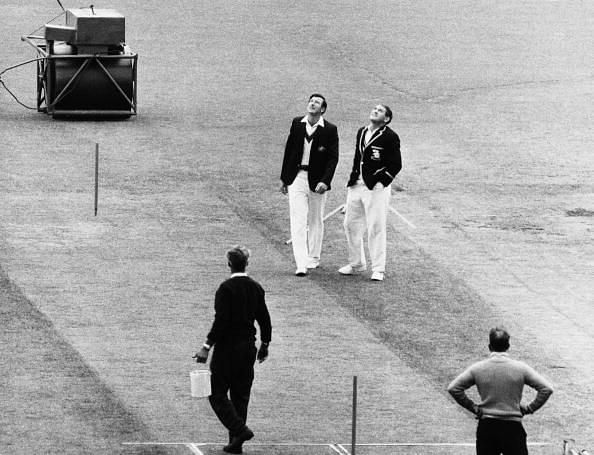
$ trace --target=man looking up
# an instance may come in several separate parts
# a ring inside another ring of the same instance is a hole
[[[363,236],[366,231],[370,255],[372,273],[371,280],[383,282],[386,263],[387,235],[387,217],[391,191],[391,183],[401,169],[400,141],[398,135],[387,126],[393,118],[392,110],[384,104],[378,104],[370,112],[368,125],[359,129],[356,138],[356,146],[352,169],[348,183],[345,220],[344,225],[348,248],[348,264],[337,271],[341,274],[349,275],[366,270],[367,266],[363,251]]]
[[[336,126],[324,119],[327,106],[326,100],[321,94],[311,94],[307,106],[307,115],[293,118],[285,148],[281,172],[281,192],[289,196],[290,228],[294,258],[296,263],[295,275],[301,277],[307,275],[308,269],[314,269],[319,266],[324,232],[323,213],[328,190],[330,190],[339,155],[339,140]]]

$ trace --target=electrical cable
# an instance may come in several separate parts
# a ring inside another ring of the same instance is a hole
[[[26,108],[31,110],[35,110],[38,108],[28,106],[19,100],[15,94],[7,87],[5,83],[2,79],[2,75],[10,70],[23,66],[27,64],[46,59],[43,57],[38,57],[12,66],[5,69],[0,72],[0,83],[4,88],[12,97],[17,103]]]
[[[66,14],[66,13],[65,9],[63,12],[56,16],[52,19],[47,22],[29,34],[29,35],[33,35],[38,31],[42,29],[47,24],[51,23],[62,16]]]

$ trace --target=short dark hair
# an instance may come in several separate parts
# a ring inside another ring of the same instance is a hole
[[[313,97],[317,97],[323,99],[321,107],[326,111],[327,107],[327,103],[325,97],[322,95],[318,93],[313,93],[315,94],[310,95],[309,99],[310,101]]]
[[[392,121],[393,117],[393,113],[390,107],[384,104],[381,104],[379,105],[383,106],[386,112],[386,117],[387,115],[390,119],[387,123],[386,121],[386,125],[390,123]]]
[[[236,245],[227,251],[226,255],[228,262],[229,266],[235,270],[241,272],[245,271],[248,261],[250,255],[250,251],[244,246]]]
[[[508,350],[510,346],[510,336],[506,329],[502,327],[498,326],[491,329],[489,333],[489,345],[491,350],[495,352],[504,352]]]

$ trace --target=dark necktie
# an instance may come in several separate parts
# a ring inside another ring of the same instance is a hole
[[[312,132],[312,135],[309,135],[306,131],[305,134],[305,138],[308,143],[312,143],[311,142],[313,138],[313,135],[315,132],[315,130],[313,134]]]

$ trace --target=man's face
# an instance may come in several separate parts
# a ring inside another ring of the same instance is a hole
[[[322,98],[318,97],[312,97],[309,101],[307,107],[307,112],[310,114],[315,115],[319,115],[323,114],[325,110],[322,106],[324,101]]]
[[[369,117],[372,122],[379,123],[388,123],[389,119],[391,118],[387,116],[385,107],[381,105],[376,105],[372,110]]]

